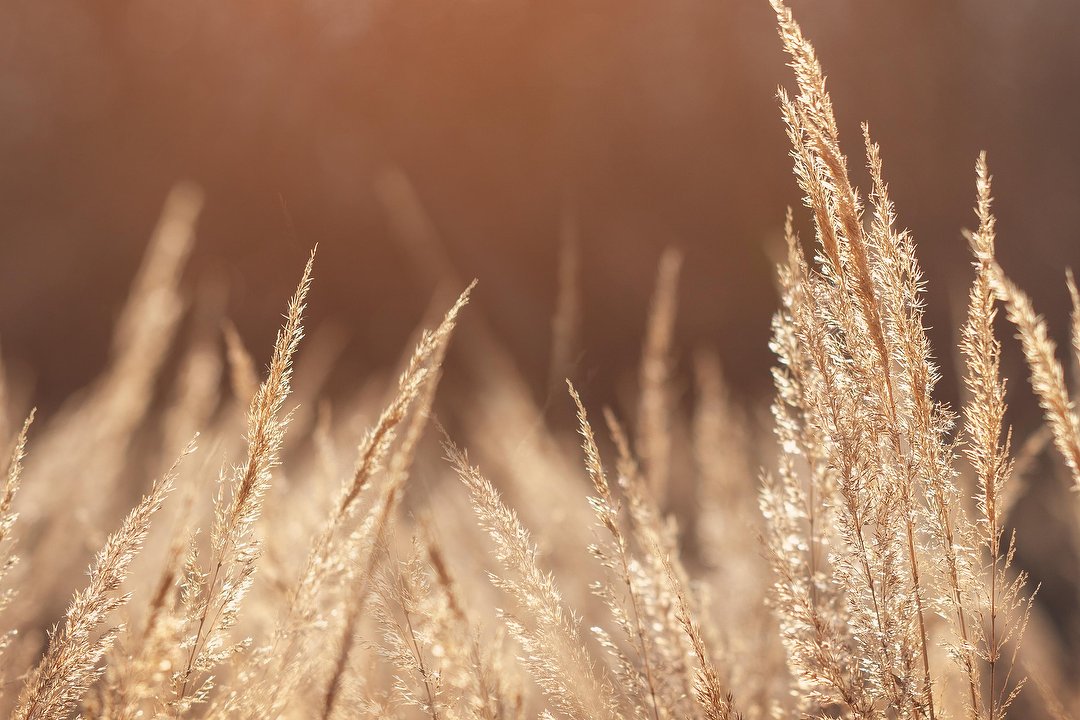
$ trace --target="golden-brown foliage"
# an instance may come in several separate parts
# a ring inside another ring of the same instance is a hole
[[[686,414],[679,400],[675,334],[680,254],[663,255],[648,319],[629,434],[613,409],[602,408],[607,432],[597,433],[579,389],[566,380],[578,436],[544,415],[489,335],[474,331],[468,357],[484,390],[446,411],[442,455],[424,438],[451,342],[476,284],[469,284],[432,331],[423,331],[385,399],[323,398],[317,414],[289,409],[315,255],[308,259],[261,381],[235,327],[217,318],[190,344],[166,407],[157,413],[150,399],[184,308],[178,284],[202,197],[192,189],[175,190],[117,329],[112,361],[102,380],[34,434],[43,459],[23,469],[33,411],[14,440],[0,501],[0,611],[6,680],[22,689],[3,700],[16,718],[346,717],[639,720],[810,717],[1001,720],[1019,701],[1027,670],[1020,641],[1037,611],[1008,523],[1017,473],[995,319],[999,302],[1017,329],[1052,439],[1080,487],[1080,426],[1047,325],[998,264],[986,156],[976,163],[978,229],[969,235],[975,270],[959,345],[967,394],[960,416],[937,399],[938,372],[923,320],[924,286],[912,234],[898,228],[878,146],[862,128],[870,186],[862,195],[850,176],[822,67],[788,7],[772,0],[797,86],[778,94],[797,181],[812,219],[816,250],[808,256],[790,210],[785,224],[786,258],[778,269],[780,306],[773,323],[775,450],[729,394],[714,356],[696,355],[693,410]],[[194,424],[207,454],[173,465],[107,538],[97,536],[132,449],[143,443],[152,458]],[[581,268],[575,228],[568,214],[554,329],[553,374],[571,374],[578,354]],[[380,189],[419,254],[439,252],[406,178],[392,173]],[[81,539],[100,545],[88,576],[45,641],[40,635]],[[1063,718],[1068,687],[1037,676],[1040,693],[1024,711]],[[41,488],[28,504],[31,523],[16,519],[22,475]],[[1080,360],[1080,298],[1069,275],[1074,350]],[[171,531],[152,536],[149,520],[161,510]],[[162,509],[176,485],[184,487],[182,507]],[[16,566],[15,538],[30,537],[18,546],[33,570]],[[339,456],[356,451],[352,471],[339,473]],[[444,258],[431,256],[433,274],[451,274]],[[206,479],[220,463],[211,504]],[[466,443],[491,475],[470,462]]]

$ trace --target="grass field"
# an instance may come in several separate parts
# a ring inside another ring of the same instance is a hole
[[[304,338],[305,310],[320,301],[318,248],[301,269],[273,348],[251,348],[223,317],[195,323],[181,281],[205,197],[194,185],[174,188],[116,325],[108,365],[94,382],[47,417],[36,418],[28,388],[0,385],[0,437],[12,439],[0,497],[1,702],[14,718],[571,718],[585,720],[624,718],[1068,718],[1076,705],[1075,602],[1063,588],[1076,581],[1080,500],[1061,490],[1080,488],[1080,421],[1066,378],[1080,362],[1080,297],[1070,275],[1060,296],[1072,298],[1071,338],[1059,347],[1029,298],[999,262],[991,174],[985,153],[973,159],[968,303],[951,347],[931,348],[924,317],[925,285],[915,242],[890,199],[882,153],[864,124],[862,138],[841,138],[816,50],[782,0],[772,0],[793,79],[777,96],[803,207],[788,210],[772,335],[774,397],[768,409],[736,400],[715,354],[695,354],[686,378],[675,360],[681,254],[668,250],[658,266],[628,411],[603,406],[574,375],[580,349],[583,275],[574,243],[564,245],[551,331],[550,405],[575,425],[553,421],[490,328],[469,320],[471,296],[485,287],[431,262],[454,294],[439,297],[391,377],[364,378],[352,393],[324,392],[334,353]],[[1029,376],[1007,378],[1038,401],[1043,424],[1010,428],[1001,358],[1006,351],[1023,353]],[[937,359],[947,354],[964,370],[960,405],[941,403]],[[476,378],[470,391],[439,392],[450,350]],[[1016,522],[1016,507],[1029,497],[1067,497],[1032,522]],[[1038,569],[1050,566],[1050,601],[1044,601]],[[155,469],[135,488],[132,466]]]

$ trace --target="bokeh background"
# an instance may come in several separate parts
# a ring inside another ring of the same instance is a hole
[[[107,2],[9,0],[0,4],[0,339],[7,364],[35,382],[35,401],[47,410],[95,375],[105,362],[109,331],[169,187],[181,178],[201,184],[208,200],[186,281],[195,297],[213,297],[255,348],[266,348],[310,246],[321,244],[310,314],[314,325],[332,325],[344,344],[336,373],[344,380],[393,363],[431,300],[437,278],[413,259],[392,206],[404,182],[456,272],[482,280],[475,303],[539,389],[547,374],[560,232],[569,217],[581,239],[584,344],[578,372],[600,400],[634,371],[658,256],[670,244],[685,254],[676,342],[684,350],[710,345],[719,351],[734,387],[754,397],[769,391],[768,319],[775,305],[771,266],[786,206],[800,202],[774,97],[777,85],[790,82],[766,0],[458,0],[211,0]],[[930,286],[929,322],[945,348],[960,315],[970,268],[960,230],[973,224],[973,159],[986,148],[995,174],[1001,261],[1063,333],[1065,325],[1064,267],[1080,265],[1075,206],[1080,193],[1080,5],[1070,0],[914,0],[795,0],[792,8],[819,50],[830,80],[849,154],[861,167],[859,122],[866,120],[881,144],[901,223],[914,231]],[[946,398],[955,393],[953,357],[943,353]],[[1016,379],[1024,375],[1014,352],[1005,371]]]

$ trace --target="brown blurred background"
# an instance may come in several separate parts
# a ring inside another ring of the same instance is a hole
[[[476,301],[539,388],[547,369],[561,217],[572,207],[578,221],[583,252],[585,349],[580,369],[598,399],[634,369],[658,255],[669,244],[686,253],[677,341],[681,349],[715,345],[735,386],[755,396],[769,388],[768,320],[775,304],[770,265],[786,205],[799,203],[774,96],[777,84],[790,82],[766,0],[456,0],[211,0],[106,2],[9,0],[0,5],[0,338],[7,361],[36,378],[35,400],[47,409],[96,374],[104,362],[111,325],[169,186],[183,178],[203,185],[208,199],[187,281],[194,296],[226,290],[225,308],[254,348],[266,348],[310,245],[321,244],[311,308],[313,325],[336,322],[350,341],[338,372],[351,379],[394,361],[431,298],[435,285],[411,262],[375,189],[387,172],[399,167],[411,183],[460,274],[481,279]],[[975,154],[985,147],[995,176],[1002,262],[1064,333],[1064,267],[1080,265],[1074,206],[1080,193],[1080,5],[1074,2],[794,0],[795,14],[820,50],[854,166],[861,166],[858,123],[865,119],[880,142],[901,222],[914,231],[930,286],[929,320],[945,348],[962,310],[969,265],[960,229],[972,225]],[[1023,371],[1014,352],[1006,370],[1020,389]],[[942,352],[946,378],[954,375],[951,355]]]

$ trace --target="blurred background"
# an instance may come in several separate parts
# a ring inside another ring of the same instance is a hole
[[[169,187],[182,178],[203,186],[207,200],[186,282],[193,297],[214,298],[253,348],[267,348],[310,246],[321,245],[311,309],[312,327],[331,325],[342,343],[339,382],[394,362],[431,300],[443,265],[418,264],[408,242],[410,214],[418,211],[456,274],[481,280],[475,303],[538,389],[546,381],[561,234],[576,232],[581,247],[583,346],[576,373],[599,401],[634,373],[659,254],[669,244],[684,251],[677,347],[715,346],[735,389],[755,397],[769,391],[768,320],[776,304],[771,271],[786,205],[799,203],[775,98],[777,85],[790,82],[766,0],[546,0],[291,0],[79,2],[10,0],[0,4],[0,336],[7,364],[35,382],[35,402],[47,410],[98,373],[106,359],[109,332]],[[930,287],[928,319],[942,348],[950,345],[971,273],[961,229],[973,225],[974,159],[985,148],[995,174],[1001,261],[1063,334],[1065,327],[1064,267],[1080,265],[1075,219],[1080,153],[1080,6],[1074,2],[795,0],[792,7],[823,58],[853,165],[862,168],[859,122],[866,120],[880,143],[901,223],[914,231]],[[953,357],[943,354],[945,398],[955,394]],[[1024,374],[1014,351],[1005,372],[1018,379]],[[805,238],[810,236],[809,217],[797,216]]]

